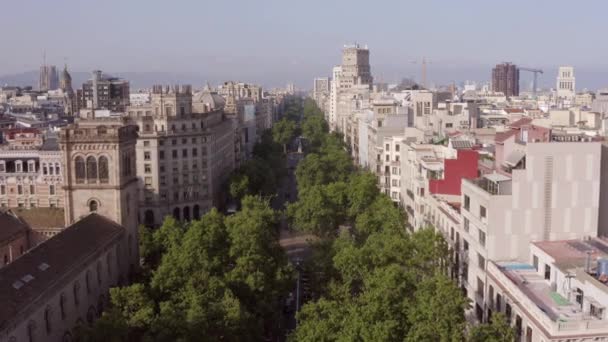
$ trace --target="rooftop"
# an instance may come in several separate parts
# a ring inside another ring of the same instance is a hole
[[[27,225],[23,222],[18,219],[12,212],[8,211],[6,212],[0,212],[0,245],[1,245],[14,239],[15,235],[22,233],[26,233],[28,229]]]
[[[52,228],[61,228],[65,226],[64,208],[54,208],[36,207],[38,208],[20,209],[14,209],[13,212],[24,222],[31,228],[35,230],[37,229]]]
[[[0,331],[23,310],[27,310],[30,305],[37,305],[36,301],[48,292],[52,292],[58,283],[68,277],[71,270],[87,263],[91,257],[105,248],[124,233],[124,229],[115,222],[96,214],[90,214],[45,242],[39,245],[0,270],[0,324]]]
[[[538,308],[550,318],[553,322],[560,322],[579,321],[589,317],[584,315],[579,305],[572,303],[560,294],[551,289],[550,285],[544,278],[533,266],[525,263],[513,262],[500,262],[496,263],[500,271],[506,275],[509,280],[514,283],[525,296],[537,305]]]
[[[600,258],[608,258],[608,238],[593,238],[586,240],[573,240],[545,241],[533,242],[533,244],[553,258],[557,267],[565,270],[578,267],[584,267],[588,256],[594,261]],[[591,264],[591,271],[596,266],[593,261]]]

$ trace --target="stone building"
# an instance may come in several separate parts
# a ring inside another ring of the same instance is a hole
[[[82,120],[62,130],[60,136],[65,184],[65,220],[70,226],[37,247],[0,269],[0,315],[0,341],[71,341],[73,328],[86,322],[90,324],[99,317],[108,303],[109,288],[127,283],[139,264],[137,209],[137,180],[135,172],[135,147],[137,139],[137,127],[122,120],[94,119]]]
[[[127,230],[116,223],[100,215],[92,213],[68,227],[61,233],[0,269],[0,318],[0,342],[35,341],[73,341],[72,331],[77,325],[90,324],[100,316],[109,301],[109,288],[127,283],[131,266],[138,257],[136,249],[126,243]]]
[[[12,129],[5,132],[6,138],[4,144],[0,144],[0,207],[7,208],[63,207],[63,177],[61,153],[56,138],[45,138],[41,132],[36,129]]]
[[[0,212],[0,257],[2,258],[0,262],[0,268],[4,267],[15,260],[19,256],[23,255],[28,248],[29,244],[28,237],[28,228],[26,224],[19,219],[16,215],[9,211],[7,212]]]
[[[172,215],[179,220],[198,219],[213,206],[219,206],[222,202],[221,186],[234,168],[234,122],[226,117],[223,113],[224,102],[222,98],[208,89],[193,96],[190,86],[170,87],[155,86],[152,91],[150,104],[127,108],[129,119],[139,127],[139,137],[136,150],[137,172],[139,179],[139,192],[138,197],[140,222],[152,226],[161,224],[165,216]]]

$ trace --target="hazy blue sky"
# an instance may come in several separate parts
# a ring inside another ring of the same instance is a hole
[[[377,79],[392,81],[404,76],[418,77],[419,68],[411,62],[426,55],[432,62],[429,68],[429,78],[438,81],[488,78],[488,66],[503,61],[552,69],[559,65],[573,65],[583,73],[608,72],[608,46],[606,42],[608,1],[558,0],[515,0],[505,1],[483,0],[356,1],[320,0],[295,1],[283,0],[162,0],[8,0],[2,1],[0,24],[2,35],[0,54],[0,75],[37,69],[42,59],[42,51],[46,49],[48,63],[62,65],[65,57],[73,70],[87,71],[96,68],[115,72],[134,71],[156,71],[189,72],[255,80],[266,84],[293,80],[299,83],[309,82],[315,75],[329,75],[331,66],[339,63],[342,44],[356,41],[368,45],[371,50],[372,71]],[[551,73],[544,77],[550,84],[555,78]]]

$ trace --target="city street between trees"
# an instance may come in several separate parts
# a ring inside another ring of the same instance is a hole
[[[322,112],[311,99],[292,98],[286,104],[283,117],[255,146],[252,158],[241,165],[232,175],[226,189],[238,210],[229,217],[214,209],[198,220],[180,223],[169,216],[159,229],[140,228],[142,267],[138,281],[129,286],[111,289],[111,307],[90,327],[80,326],[76,334],[80,341],[285,341],[514,341],[514,335],[505,318],[497,314],[491,323],[470,326],[464,317],[470,302],[448,274],[451,252],[443,238],[430,227],[412,233],[406,226],[405,213],[378,189],[376,176],[354,166],[340,134],[330,133]],[[292,233],[315,237],[307,240],[303,258],[288,258],[288,251],[281,247],[281,236]],[[293,151],[304,149],[304,155]]]

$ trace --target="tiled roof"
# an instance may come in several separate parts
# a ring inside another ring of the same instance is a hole
[[[452,148],[459,150],[460,149],[470,149],[474,146],[473,145],[470,141],[466,140],[454,140],[456,139],[452,140],[451,141]]]
[[[73,276],[70,271],[90,262],[90,258],[100,251],[107,247],[124,233],[124,228],[112,221],[97,214],[90,214],[53,237],[28,252],[10,264],[0,269],[0,322],[0,331],[4,330],[7,324],[23,310],[50,291],[56,291],[54,285],[63,281],[70,281]]]
[[[514,128],[518,128],[522,126],[530,124],[533,120],[532,118],[522,118],[510,124],[510,127]]]
[[[10,212],[0,212],[0,245],[1,245],[14,239],[14,236],[20,233],[26,233],[28,228],[26,224],[20,220]]]
[[[517,131],[513,130],[511,130],[504,132],[496,133],[495,140],[495,142],[500,143],[505,141],[509,138],[517,134]]]
[[[65,227],[65,223],[64,208],[49,208],[37,207],[39,208],[21,209],[16,209],[12,211],[31,228],[35,230],[41,228],[61,228]]]

